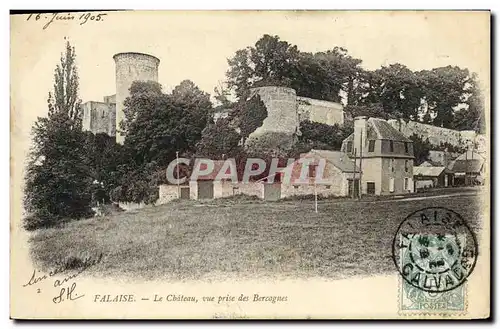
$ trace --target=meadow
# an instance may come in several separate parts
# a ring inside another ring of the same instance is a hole
[[[243,198],[205,201],[181,200],[155,207],[67,223],[63,227],[38,230],[30,236],[30,250],[35,263],[42,271],[48,271],[65,262],[73,262],[77,268],[82,259],[103,256],[100,262],[85,271],[95,276],[174,280],[241,278],[306,278],[311,277],[340,278],[355,275],[368,275],[397,272],[390,255],[392,239],[401,221],[412,212],[425,207],[437,206],[450,208],[461,214],[477,234],[482,219],[479,215],[481,208],[476,195],[468,194],[437,198],[367,201],[345,200],[321,200],[318,213],[314,213],[314,204],[311,200],[270,202]]]

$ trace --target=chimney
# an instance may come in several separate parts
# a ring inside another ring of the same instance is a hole
[[[362,150],[363,154],[366,154],[367,149],[365,149],[367,137],[367,117],[365,116],[359,116],[354,118],[354,140],[353,144],[354,148],[356,151],[357,156],[359,156],[360,152],[360,146],[362,146]]]

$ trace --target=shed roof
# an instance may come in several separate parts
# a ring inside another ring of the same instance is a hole
[[[313,150],[306,154],[307,155],[316,156],[324,159],[339,169],[344,172],[349,172],[360,171],[358,166],[355,167],[354,161],[350,159],[350,157],[345,153],[340,151],[318,150]]]
[[[477,159],[469,160],[460,160],[456,159],[458,160],[452,161],[448,167],[449,169],[456,173],[467,173],[465,172],[472,173],[478,173],[481,171],[484,161],[485,160],[475,160]]]
[[[416,176],[420,176],[437,177],[441,175],[446,169],[447,168],[443,166],[441,167],[419,166],[415,166],[417,167],[413,167],[413,175]]]
[[[480,154],[473,151],[467,151],[460,155],[456,160],[483,160],[485,159],[483,155]]]

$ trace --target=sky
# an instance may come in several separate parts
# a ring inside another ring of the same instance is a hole
[[[282,39],[298,46],[301,51],[311,52],[324,51],[339,46],[346,48],[352,56],[363,60],[363,67],[371,69],[397,62],[405,65],[414,70],[429,69],[440,66],[455,65],[477,72],[484,85],[489,87],[489,12],[355,12],[289,11],[195,12],[108,12],[100,21],[90,20],[83,24],[77,13],[64,17],[75,16],[73,20],[56,20],[43,29],[53,14],[42,15],[37,21],[35,16],[11,16],[11,135],[22,143],[21,147],[25,150],[31,126],[38,116],[44,116],[47,112],[47,93],[52,90],[54,69],[65,46],[65,37],[75,46],[80,79],[80,98],[84,101],[94,100],[101,101],[103,96],[115,94],[115,67],[112,55],[121,52],[144,52],[160,58],[159,81],[167,92],[182,80],[190,79],[203,90],[211,94],[220,81],[224,81],[227,68],[227,61],[237,50],[253,45],[264,34],[278,35]]]

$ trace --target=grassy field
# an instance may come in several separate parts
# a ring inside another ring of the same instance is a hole
[[[392,273],[396,271],[391,259],[391,245],[393,236],[400,222],[410,213],[421,208],[432,206],[448,207],[460,213],[476,231],[479,226],[479,216],[480,206],[475,197],[470,195],[412,201],[401,200],[370,202],[345,200],[331,201],[322,201],[319,206],[319,213],[315,213],[312,201],[277,202],[216,200],[202,203],[188,200],[108,217],[96,218],[69,223],[62,228],[46,229],[34,233],[31,238],[31,249],[34,260],[42,270],[47,270],[68,259],[82,259],[103,254],[102,262],[87,270],[97,276],[123,276],[132,278],[177,280],[188,279],[216,279],[240,277],[320,277],[337,278],[353,275]]]

